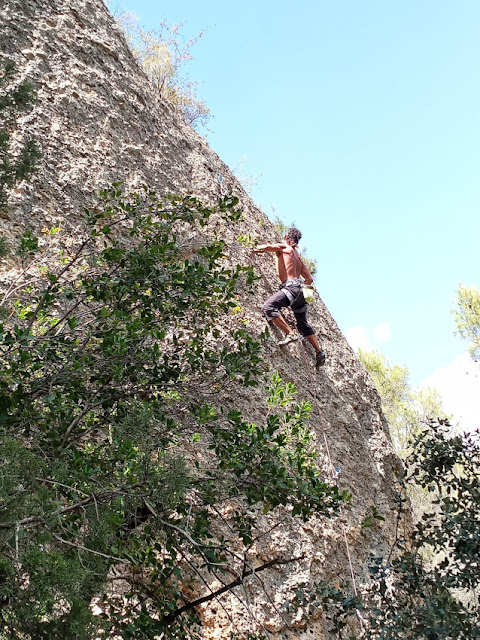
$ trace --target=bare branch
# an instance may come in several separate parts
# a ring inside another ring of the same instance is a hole
[[[98,556],[104,557],[104,558],[124,563],[129,561],[124,559],[99,552],[86,547],[80,544],[65,540],[59,536],[53,533],[53,537],[60,542],[68,546],[76,548]]]
[[[51,283],[48,287],[42,299],[33,313],[27,325],[27,329],[31,329],[39,313],[45,304],[46,296],[52,289],[54,285],[58,282],[64,273],[77,261],[81,254],[85,246],[90,242],[90,237],[82,242],[76,253],[69,262],[63,268],[58,275],[55,283]]]
[[[171,622],[186,611],[220,596],[224,593],[230,591],[237,586],[241,585],[246,577],[255,573],[258,573],[272,567],[291,563],[302,560],[306,555],[303,555],[295,558],[287,559],[276,558],[256,568],[245,571],[238,578],[212,593],[197,599],[188,603],[176,610],[165,616],[164,616],[163,620],[168,623]]]
[[[120,495],[125,495],[128,491],[145,486],[145,483],[136,483],[129,486],[123,487],[97,495],[92,494],[92,496],[82,501],[55,511],[48,515],[49,517],[57,515],[62,515],[93,503],[105,501],[105,499],[111,498]],[[21,520],[4,523],[0,523],[0,529],[10,529],[17,526],[22,526],[31,524],[42,521],[42,516],[31,516]]]

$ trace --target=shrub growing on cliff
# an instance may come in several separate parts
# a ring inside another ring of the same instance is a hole
[[[226,267],[220,242],[209,232],[208,221],[232,224],[239,218],[235,197],[222,199],[215,211],[188,197],[160,201],[152,190],[125,196],[119,184],[105,190],[97,206],[87,211],[86,233],[73,244],[53,229],[41,240],[25,233],[19,249],[24,269],[3,297],[4,322],[0,327],[0,426],[2,472],[0,484],[0,638],[79,638],[118,634],[125,638],[196,638],[196,607],[279,565],[300,560],[292,556],[273,556],[254,568],[248,554],[257,537],[269,535],[268,527],[260,529],[260,515],[283,504],[304,519],[315,513],[334,514],[345,495],[323,481],[316,468],[311,435],[304,425],[310,406],[294,402],[294,389],[275,378],[270,382],[268,416],[259,424],[246,421],[237,410],[224,410],[214,399],[233,383],[254,386],[260,369],[259,345],[244,329],[219,322],[236,303],[237,287],[250,287],[256,279],[250,267]],[[223,587],[211,589],[208,585],[213,575]]]
[[[210,111],[203,100],[197,97],[197,83],[191,81],[181,73],[181,67],[193,57],[190,51],[193,46],[204,33],[187,40],[181,32],[183,25],[175,25],[171,26],[164,20],[156,30],[145,30],[140,27],[135,16],[128,12],[124,12],[117,15],[116,19],[125,36],[133,54],[162,97],[178,107],[182,113],[186,122],[194,127],[205,126],[210,116]]]

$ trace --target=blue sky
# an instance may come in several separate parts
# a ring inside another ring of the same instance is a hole
[[[479,285],[480,187],[480,88],[478,71],[480,54],[480,3],[476,0],[406,0],[274,1],[181,0],[165,3],[148,0],[114,0],[109,8],[136,12],[141,26],[153,28],[165,19],[172,23],[185,23],[182,29],[187,36],[207,30],[192,50],[195,59],[185,68],[213,113],[207,140],[215,152],[233,169],[244,157],[243,172],[258,178],[251,195],[271,218],[274,210],[287,223],[294,221],[303,232],[309,256],[318,260],[317,288],[326,305],[352,344],[378,349],[394,363],[409,366],[411,382],[417,385],[438,370],[448,369],[467,348],[454,334],[452,310],[458,283]],[[480,398],[480,378],[476,378],[476,389]],[[470,383],[479,369],[469,372]]]

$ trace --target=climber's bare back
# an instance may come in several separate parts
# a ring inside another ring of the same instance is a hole
[[[287,240],[285,235],[285,242],[266,244],[262,244],[252,251],[255,253],[270,252],[275,253],[276,265],[276,271],[282,283],[289,280],[302,276],[307,284],[312,284],[313,278],[305,265],[304,265],[296,248],[291,241]]]
[[[278,243],[279,250],[275,254],[276,270],[281,282],[297,278],[302,274],[302,270],[303,264],[298,253],[295,248],[285,243]]]

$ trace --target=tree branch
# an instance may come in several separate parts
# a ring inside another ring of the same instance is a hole
[[[73,420],[67,428],[64,434],[61,445],[64,446],[67,444],[70,435],[72,431],[85,415],[90,411],[96,407],[101,405],[105,402],[109,401],[115,398],[115,396],[110,396],[92,404],[87,403],[86,407],[82,410],[80,414]],[[93,395],[92,399],[97,396],[108,387],[110,380],[109,378],[107,382]]]
[[[68,541],[53,533],[53,537],[60,542],[68,546],[80,549],[87,552],[104,558],[113,560],[124,563],[129,561],[118,557],[109,555],[93,550],[82,545],[81,544]]]
[[[88,505],[94,502],[99,502],[104,500],[107,498],[125,494],[129,490],[139,488],[145,486],[145,483],[137,483],[123,488],[124,487],[97,495],[92,494],[92,496],[82,501],[55,511],[48,515],[49,517],[58,515],[62,515]],[[42,520],[42,516],[31,516],[21,520],[3,523],[0,523],[0,529],[9,529],[17,526],[21,526],[38,522]]]
[[[242,575],[233,581],[219,589],[209,594],[188,603],[178,609],[163,617],[163,621],[169,623],[186,611],[220,596],[224,593],[230,591],[237,586],[241,585],[246,577],[255,573],[258,573],[274,566],[283,565],[302,560],[306,556],[304,555],[298,557],[289,559],[282,559],[280,558],[274,559],[258,567],[243,572]]]
[[[60,272],[56,278],[55,282],[50,284],[46,290],[41,300],[37,306],[28,322],[27,327],[30,331],[39,313],[43,308],[45,304],[46,296],[52,290],[54,285],[58,283],[65,272],[70,269],[80,256],[84,248],[92,239],[88,238],[82,242],[76,253],[70,261],[64,267]]]

